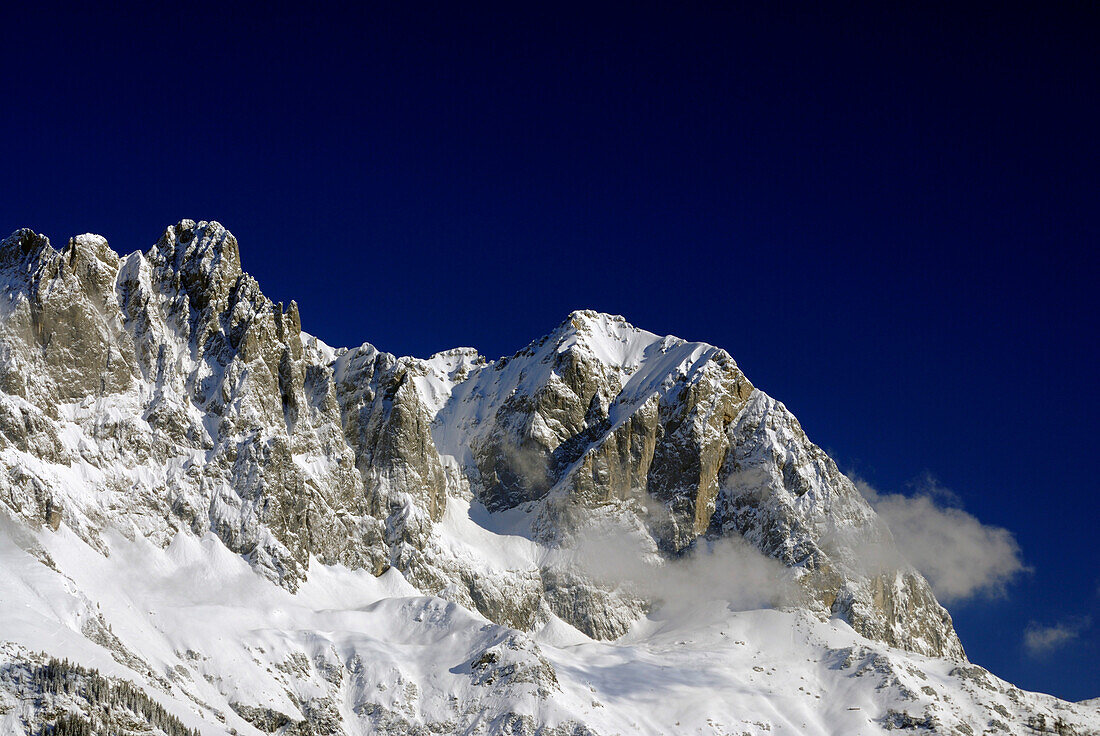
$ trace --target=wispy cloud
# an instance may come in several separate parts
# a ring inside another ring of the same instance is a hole
[[[1090,626],[1092,620],[1088,617],[1079,617],[1058,622],[1052,625],[1043,625],[1033,621],[1029,623],[1024,633],[1024,645],[1031,656],[1040,656],[1066,645],[1079,637],[1082,632]]]
[[[800,591],[793,582],[790,570],[777,561],[767,557],[738,537],[709,541],[703,540],[688,553],[670,560],[659,555],[651,537],[641,529],[602,520],[593,522],[573,535],[570,546],[554,555],[556,563],[569,567],[605,585],[619,587],[663,607],[674,609],[689,609],[704,602],[720,600],[737,609],[750,609],[780,605],[798,598]]]
[[[1009,582],[1026,570],[1017,541],[1009,530],[980,522],[976,517],[958,507],[959,499],[955,494],[939,485],[930,477],[925,477],[913,495],[879,492],[864,481],[855,480],[857,487],[888,525],[902,556],[928,579],[941,602],[955,602],[983,595],[1003,595]]]

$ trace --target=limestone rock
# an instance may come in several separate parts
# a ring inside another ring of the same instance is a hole
[[[731,356],[717,347],[639,331],[620,317],[581,310],[513,356],[490,363],[471,349],[457,349],[424,359],[392,356],[369,345],[335,350],[303,331],[298,306],[272,303],[243,269],[237,240],[217,222],[183,220],[167,229],[150,250],[119,257],[100,236],[79,235],[59,251],[31,230],[16,230],[0,251],[0,503],[26,525],[68,528],[98,547],[108,526],[165,545],[177,533],[214,534],[258,571],[292,590],[309,575],[310,559],[381,573],[394,566],[423,591],[444,596],[502,624],[528,630],[555,616],[596,638],[620,637],[649,604],[634,593],[592,580],[580,567],[532,558],[489,566],[462,556],[444,530],[469,502],[492,518],[520,514],[529,522],[518,533],[541,550],[568,550],[594,518],[615,519],[643,540],[647,553],[671,561],[710,541],[734,535],[785,566],[806,594],[802,604],[821,617],[841,616],[866,636],[931,656],[965,657],[948,617],[919,573],[909,568],[868,569],[859,553],[869,545],[893,546],[889,531],[828,456],[810,441],[784,406],[752,386]]]

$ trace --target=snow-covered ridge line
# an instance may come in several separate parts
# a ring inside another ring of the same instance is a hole
[[[202,673],[195,687],[171,679],[170,697],[201,701],[202,719],[217,711],[239,731],[294,722],[352,732],[450,724],[493,731],[567,727],[557,713],[579,713],[609,732],[675,730],[664,710],[631,727],[638,703],[623,695],[622,684],[664,672],[663,656],[680,663],[661,631],[730,626],[729,611],[770,601],[783,610],[747,611],[740,620],[839,632],[895,662],[930,657],[946,672],[968,665],[948,616],[921,575],[904,564],[877,568],[860,558],[865,549],[893,549],[888,528],[782,404],[755,388],[728,353],[716,347],[638,330],[621,317],[580,310],[514,355],[490,362],[470,348],[457,348],[423,359],[393,356],[369,345],[335,349],[303,331],[297,303],[274,304],[242,268],[236,239],[216,222],[182,220],[144,252],[120,258],[101,237],[80,236],[58,252],[32,231],[16,231],[0,252],[0,518],[32,538],[11,585],[51,601],[83,600],[99,578],[121,579],[125,559],[155,588],[159,579],[135,556],[141,548],[171,575],[195,573],[196,601],[167,596],[141,613],[115,604],[104,626],[53,612],[17,640],[30,649],[59,631],[81,657],[120,646],[149,666],[123,655],[123,667],[152,683],[162,668]],[[239,622],[258,613],[215,580],[223,572],[261,601],[311,612],[264,619],[267,634],[212,622],[210,634],[253,646],[221,657],[212,641],[194,642],[212,663],[201,666],[150,632],[169,605],[190,606],[197,620],[226,605]],[[424,665],[416,647],[386,654],[354,633],[367,625],[403,627],[410,640],[494,638],[474,661],[455,659],[445,672]],[[336,613],[308,608],[328,599],[316,588],[334,575],[360,593],[388,580],[406,587]],[[730,594],[707,621],[668,619],[670,608],[697,594],[701,570],[713,596]],[[231,684],[251,657],[274,670],[246,694]],[[583,691],[602,660],[615,672],[599,697],[606,719]],[[523,691],[493,706],[478,689],[507,676]],[[739,573],[752,569],[775,591],[734,596]],[[497,714],[492,722],[439,704],[452,698]],[[705,551],[737,548],[736,563],[721,568]],[[403,699],[368,690],[376,680],[407,694]],[[363,667],[364,651],[401,675]],[[615,543],[599,561],[586,550],[608,538]],[[136,580],[131,600],[157,597]],[[623,564],[632,575],[607,576],[607,563]],[[748,688],[747,681],[720,675],[726,686]],[[332,657],[304,642],[331,642]],[[718,648],[743,665],[735,644]],[[811,703],[808,720],[831,711]]]
[[[381,571],[395,565],[430,592],[445,592],[491,618],[527,627],[558,614],[591,634],[614,637],[641,609],[556,572],[548,578],[537,566],[504,574],[511,582],[465,577],[433,526],[443,518],[449,498],[470,498],[494,512],[533,504],[530,524],[512,530],[554,546],[572,538],[584,521],[614,511],[652,552],[681,553],[700,539],[732,534],[746,538],[799,574],[819,615],[842,615],[870,635],[923,651],[962,656],[948,618],[917,574],[905,570],[919,602],[910,617],[929,607],[938,621],[935,633],[890,619],[897,605],[877,602],[872,589],[889,590],[817,543],[817,536],[886,539],[871,510],[779,404],[770,412],[744,414],[763,400],[724,350],[636,329],[621,317],[581,310],[511,357],[489,362],[470,349],[452,349],[425,360],[382,353],[369,344],[336,351],[302,331],[297,307],[272,304],[242,267],[236,239],[217,222],[183,220],[169,228],[149,251],[121,260],[100,237],[81,236],[59,252],[28,230],[4,241],[11,317],[4,324],[16,349],[7,363],[12,412],[43,418],[12,434],[10,464],[34,470],[32,484],[56,491],[21,492],[35,502],[18,506],[21,517],[65,522],[95,544],[113,507],[141,534],[167,540],[182,526],[198,534],[210,529],[265,574],[292,588],[306,579],[310,556]],[[58,408],[98,395],[93,412],[77,415]],[[89,465],[78,484],[61,466],[78,458]],[[111,496],[125,489],[137,489],[140,504]],[[744,485],[746,463],[758,466],[751,488]],[[51,447],[39,453],[26,445],[30,437]],[[57,332],[81,335],[76,341],[54,340]],[[105,401],[129,409],[104,414]],[[520,599],[504,591],[520,585]]]
[[[904,570],[905,586],[875,580],[840,550],[826,551],[819,538],[890,543],[870,508],[782,407],[756,391],[725,350],[638,330],[621,317],[581,310],[513,356],[490,363],[468,348],[448,351],[424,360],[382,353],[369,344],[335,351],[302,331],[297,305],[272,304],[242,267],[236,239],[217,222],[183,220],[169,228],[149,251],[121,260],[100,237],[81,236],[59,252],[28,230],[4,241],[9,303],[6,390],[13,429],[6,444],[10,465],[35,471],[22,483],[16,512],[28,521],[65,522],[95,545],[107,519],[119,514],[141,534],[166,541],[181,528],[214,532],[266,575],[292,588],[307,578],[310,557],[382,571],[394,565],[429,592],[443,592],[497,621],[528,627],[555,614],[593,635],[617,636],[640,614],[639,604],[538,566],[504,573],[501,581],[465,575],[436,529],[450,498],[471,498],[492,512],[527,507],[531,523],[510,529],[555,547],[573,538],[589,519],[619,517],[648,553],[681,554],[703,539],[741,536],[795,571],[819,616],[841,615],[869,635],[924,652],[963,656],[947,616],[916,572]],[[90,414],[59,413],[60,407],[97,396]],[[69,469],[75,459],[88,465],[76,483]],[[128,409],[103,413],[110,403]]]

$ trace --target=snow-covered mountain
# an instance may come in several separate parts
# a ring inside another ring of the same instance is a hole
[[[888,528],[782,404],[755,388],[723,349],[641,331],[619,317],[580,311],[512,357],[491,361],[464,347],[423,359],[391,356],[370,346],[336,350],[302,331],[297,305],[272,304],[242,268],[236,239],[217,223],[185,220],[169,228],[150,250],[120,257],[97,235],[78,236],[59,252],[32,230],[16,231],[0,248],[0,731],[30,734],[49,722],[61,731],[138,732],[143,722],[164,733],[676,733],[867,733],[905,727],[940,733],[1020,732],[1040,725],[1100,733],[1099,708],[1020,691],[968,662],[947,614],[920,573],[901,561]]]

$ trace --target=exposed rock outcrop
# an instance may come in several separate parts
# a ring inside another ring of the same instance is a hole
[[[480,568],[447,547],[437,533],[452,503],[473,501],[491,512],[529,512],[528,538],[543,549],[567,548],[591,518],[618,518],[643,535],[651,554],[671,560],[710,540],[736,535],[786,567],[805,593],[805,605],[822,617],[840,616],[868,637],[932,656],[964,657],[949,616],[914,569],[867,569],[858,552],[869,544],[893,546],[889,531],[827,455],[811,442],[784,406],[754,387],[725,350],[638,330],[619,317],[581,311],[513,356],[492,363],[465,348],[422,359],[390,356],[369,345],[336,351],[303,331],[298,306],[272,303],[243,269],[236,239],[218,223],[184,220],[169,228],[149,251],[120,258],[100,236],[79,235],[58,252],[44,237],[23,229],[2,242],[0,266],[0,502],[27,524],[69,527],[95,545],[108,525],[165,544],[179,531],[212,532],[263,574],[293,590],[306,578],[311,558],[379,573],[395,566],[425,592],[442,595],[503,624],[528,629],[554,614],[596,638],[619,637],[648,605],[633,592],[591,581],[578,569],[528,558]]]

